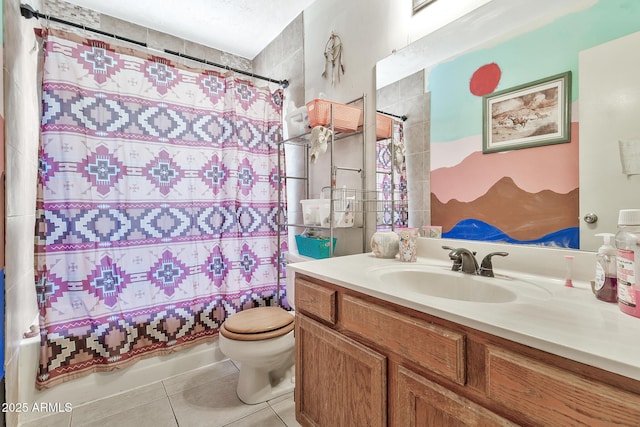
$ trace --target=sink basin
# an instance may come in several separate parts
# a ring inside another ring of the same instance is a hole
[[[551,297],[551,292],[538,284],[525,280],[518,279],[506,276],[486,277],[455,272],[442,267],[414,264],[412,265],[397,265],[369,270],[369,276],[378,282],[378,286],[414,295],[418,294],[432,297],[452,300],[482,303],[505,303],[514,301],[521,297],[528,297],[542,299]]]

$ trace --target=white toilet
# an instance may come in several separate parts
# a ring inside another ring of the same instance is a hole
[[[239,363],[239,376],[236,395],[246,404],[257,404],[290,392],[294,390],[294,313],[278,307],[260,307],[241,311],[227,318],[220,327],[219,342],[220,351],[230,359]],[[287,294],[290,306],[293,307],[293,280],[287,278]],[[301,260],[287,256],[289,262]]]

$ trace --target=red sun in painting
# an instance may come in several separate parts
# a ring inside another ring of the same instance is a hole
[[[482,66],[474,72],[470,80],[470,89],[471,93],[477,96],[481,96],[492,93],[495,89],[500,81],[501,73],[500,67],[496,63],[491,63]]]

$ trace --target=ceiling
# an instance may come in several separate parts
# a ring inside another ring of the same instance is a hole
[[[282,32],[287,25],[315,0],[135,0],[66,0],[70,3],[142,26],[166,33],[251,60]]]

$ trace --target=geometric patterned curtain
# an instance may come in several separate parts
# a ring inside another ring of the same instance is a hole
[[[277,269],[285,270],[277,249],[278,176],[278,142],[281,137],[283,95],[224,73],[177,66],[167,59],[54,30],[40,32],[45,42],[42,93],[41,141],[35,241],[36,284],[40,314],[41,356],[37,387],[42,389],[91,372],[115,370],[142,358],[173,351],[215,337],[222,322],[230,315],[250,307],[278,304],[277,300],[286,301],[284,292],[276,296]]]
[[[390,230],[393,221],[394,227],[408,227],[408,204],[406,158],[404,154],[404,131],[402,122],[392,120],[392,131],[391,138],[376,141],[376,156],[377,160],[376,171],[376,181],[378,196],[378,209],[377,230]],[[396,153],[401,152],[403,157],[396,155],[396,164],[392,166],[392,158],[391,151],[392,147],[396,149]],[[392,167],[393,169],[393,184],[392,181]],[[392,201],[392,190],[393,192],[393,204]]]

